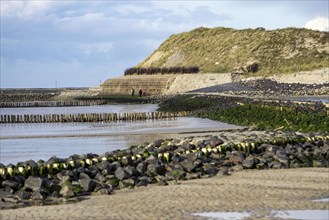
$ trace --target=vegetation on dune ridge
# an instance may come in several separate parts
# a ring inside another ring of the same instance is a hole
[[[201,72],[230,72],[251,62],[258,62],[260,65],[260,70],[258,74],[265,75],[306,71],[322,68],[329,67],[329,33],[305,29],[293,28],[288,28],[275,30],[253,29],[236,30],[231,28],[205,28],[201,27],[188,32],[172,35],[155,51],[144,61],[137,65],[137,67],[159,67],[182,66],[196,66],[200,67]]]
[[[158,67],[152,67],[148,68],[129,68],[125,70],[124,75],[144,75],[163,74],[187,74],[185,73],[192,74],[200,72],[198,67],[173,67],[165,68],[167,67],[162,68]]]

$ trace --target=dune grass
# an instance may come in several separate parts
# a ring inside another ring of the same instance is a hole
[[[201,72],[212,72],[216,73],[229,72],[238,67],[247,65],[250,61],[256,61],[260,63],[260,69],[258,75],[266,75],[288,73],[318,69],[325,67],[329,67],[329,33],[316,31],[305,29],[290,28],[267,31],[267,30],[252,29],[238,30],[220,27],[218,28],[198,28],[189,32],[173,35],[160,45],[160,47],[148,58],[137,67],[144,67],[143,64],[153,56],[158,50],[163,54],[153,61],[152,66],[157,67],[164,67],[168,65],[168,60],[173,56],[180,54],[181,59],[177,60],[178,64],[182,66],[199,66]]]

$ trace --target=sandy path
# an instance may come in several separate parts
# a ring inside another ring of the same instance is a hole
[[[159,186],[153,185],[130,190],[126,190],[116,191],[113,195],[107,196],[90,196],[78,203],[73,204],[50,206],[39,206],[29,207],[11,210],[1,210],[0,215],[0,219],[113,219],[200,219],[200,217],[195,217],[190,214],[197,212],[222,211],[248,211],[253,213],[264,214],[268,213],[273,209],[293,209],[297,210],[310,209],[314,209],[329,210],[329,202],[314,202],[310,200],[329,196],[329,168],[301,168],[299,169],[273,170],[254,170],[237,172],[229,176],[217,176],[210,178],[184,181],[179,184],[170,183],[170,186]]]

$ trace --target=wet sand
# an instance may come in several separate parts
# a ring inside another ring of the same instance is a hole
[[[209,178],[185,181],[181,181],[178,185],[171,181],[168,186],[164,186],[150,185],[146,187],[142,187],[129,190],[128,189],[115,191],[114,194],[106,196],[102,195],[88,196],[78,203],[62,205],[25,207],[25,208],[6,210],[1,210],[0,215],[0,219],[122,219],[206,219],[201,217],[193,216],[190,214],[202,212],[237,211],[241,212],[246,211],[256,215],[262,219],[273,219],[270,217],[264,217],[273,210],[329,210],[329,202],[315,202],[311,200],[322,198],[329,197],[329,168],[300,168],[298,169],[262,170],[246,170],[234,173],[229,176],[216,176]],[[254,215],[251,219],[257,218]]]

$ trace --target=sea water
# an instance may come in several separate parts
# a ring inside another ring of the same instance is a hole
[[[91,153],[100,154],[118,149],[126,149],[133,145],[149,142],[159,139],[170,138],[179,138],[181,133],[191,133],[201,131],[216,131],[221,130],[242,128],[237,126],[205,119],[190,117],[182,117],[170,119],[133,121],[121,122],[116,122],[78,123],[39,123],[17,124],[0,124],[0,162],[6,165],[10,163],[15,163],[32,159],[36,161],[40,159],[47,160],[52,156],[56,156],[62,158],[66,158],[73,154],[82,154]],[[55,109],[58,113],[67,112],[81,113],[85,113],[85,109],[94,113],[89,108],[94,109],[103,108],[114,109],[110,106],[88,106],[87,108],[83,107],[34,108],[27,108],[23,111],[34,112],[39,112],[43,114],[48,114]],[[155,105],[117,105],[114,107],[126,112],[138,111],[153,111],[158,107]],[[12,114],[18,114],[24,109],[14,108]]]

